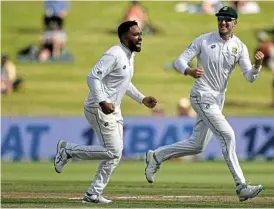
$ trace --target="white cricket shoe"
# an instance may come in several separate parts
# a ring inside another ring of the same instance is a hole
[[[146,163],[145,174],[146,178],[149,183],[153,183],[154,181],[155,175],[157,171],[160,167],[160,163],[159,165],[155,159],[154,155],[154,151],[150,150],[146,153]]]
[[[91,195],[87,193],[86,193],[83,198],[82,203],[92,203],[107,204],[112,203],[112,200],[107,199],[100,195],[94,195],[96,194]]]
[[[65,149],[67,142],[63,140],[60,140],[57,145],[57,149],[55,158],[54,163],[55,170],[57,173],[61,173],[63,169],[64,166],[68,163],[70,159],[68,157],[66,151],[65,153]]]
[[[249,185],[245,184],[241,184],[236,187],[236,192],[238,196],[240,201],[246,201],[247,199],[256,197],[263,189],[263,186],[262,185],[254,186]]]

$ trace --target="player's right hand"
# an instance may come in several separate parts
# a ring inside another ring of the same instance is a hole
[[[196,67],[198,68],[187,68],[186,71],[186,75],[189,75],[193,77],[194,78],[199,78],[203,75],[204,71],[204,69],[200,67]]]
[[[105,101],[101,102],[99,104],[101,108],[103,113],[106,114],[110,114],[114,112],[115,108],[114,104],[110,103],[108,103]]]

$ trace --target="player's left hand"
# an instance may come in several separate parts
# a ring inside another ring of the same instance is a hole
[[[151,108],[155,107],[157,103],[157,101],[154,97],[150,96],[145,97],[142,101],[142,102],[146,107]]]
[[[260,51],[257,51],[255,55],[255,67],[258,68],[261,66],[264,58],[264,54]]]

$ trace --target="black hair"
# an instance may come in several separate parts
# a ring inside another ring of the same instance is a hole
[[[126,21],[122,23],[121,23],[118,28],[118,36],[121,42],[121,40],[123,35],[128,32],[131,27],[135,25],[139,26],[137,25],[139,24],[135,21]]]

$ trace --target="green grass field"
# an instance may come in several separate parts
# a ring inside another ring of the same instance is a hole
[[[260,184],[264,185],[265,189],[259,196],[251,200],[244,202],[239,202],[235,194],[235,186],[231,176],[224,162],[189,162],[169,161],[163,164],[156,177],[156,181],[153,185],[147,183],[144,176],[144,162],[138,161],[122,161],[116,170],[108,186],[105,191],[105,196],[114,200],[113,204],[107,205],[92,204],[87,207],[133,208],[165,208],[170,207],[174,208],[191,207],[201,208],[210,207],[224,208],[229,207],[239,208],[243,207],[250,208],[258,208],[260,207],[269,208],[274,206],[274,182],[273,175],[274,171],[273,162],[246,162],[241,164],[247,181],[252,181],[252,184]],[[81,198],[94,176],[97,166],[97,162],[75,162],[66,166],[62,175],[55,173],[52,163],[2,163],[2,175],[1,202],[3,208],[12,207],[18,208],[25,207],[37,207],[41,208],[48,207],[64,208],[71,207],[77,208],[88,206],[81,203]]]
[[[75,62],[71,64],[23,64],[17,63],[18,74],[26,79],[26,92],[2,97],[2,115],[78,115],[82,114],[84,100],[88,93],[88,88],[86,84],[86,76],[90,69],[101,55],[104,50],[118,42],[117,36],[109,34],[108,31],[116,28],[127,7],[128,2],[71,2],[71,10],[66,21],[66,29],[68,36],[68,42],[67,49],[75,54]],[[174,72],[164,72],[163,67],[164,63],[172,60],[178,56],[181,52],[194,38],[203,33],[215,30],[217,26],[215,17],[200,14],[194,15],[175,13],[173,9],[175,2],[143,2],[149,11],[150,17],[154,24],[161,28],[163,32],[157,36],[145,36],[142,53],[136,55],[134,83],[145,95],[155,95],[166,110],[167,115],[175,115],[175,106],[180,97],[188,97],[193,82],[191,78],[182,76]],[[42,2],[1,2],[2,34],[1,33],[2,52],[7,53],[15,60],[16,52],[30,44],[37,44],[42,27],[42,16],[43,6]],[[244,80],[238,67],[231,77],[227,94],[227,104],[224,109],[225,115],[274,115],[274,111],[269,106],[271,99],[271,89],[272,73],[264,68],[259,79],[252,85]],[[234,32],[246,43],[252,55],[256,45],[255,32],[261,29],[272,27],[273,10],[274,2],[259,2],[262,12],[258,15],[240,15],[239,23]],[[124,115],[149,115],[151,111],[140,106],[129,98],[125,98],[122,107]]]

